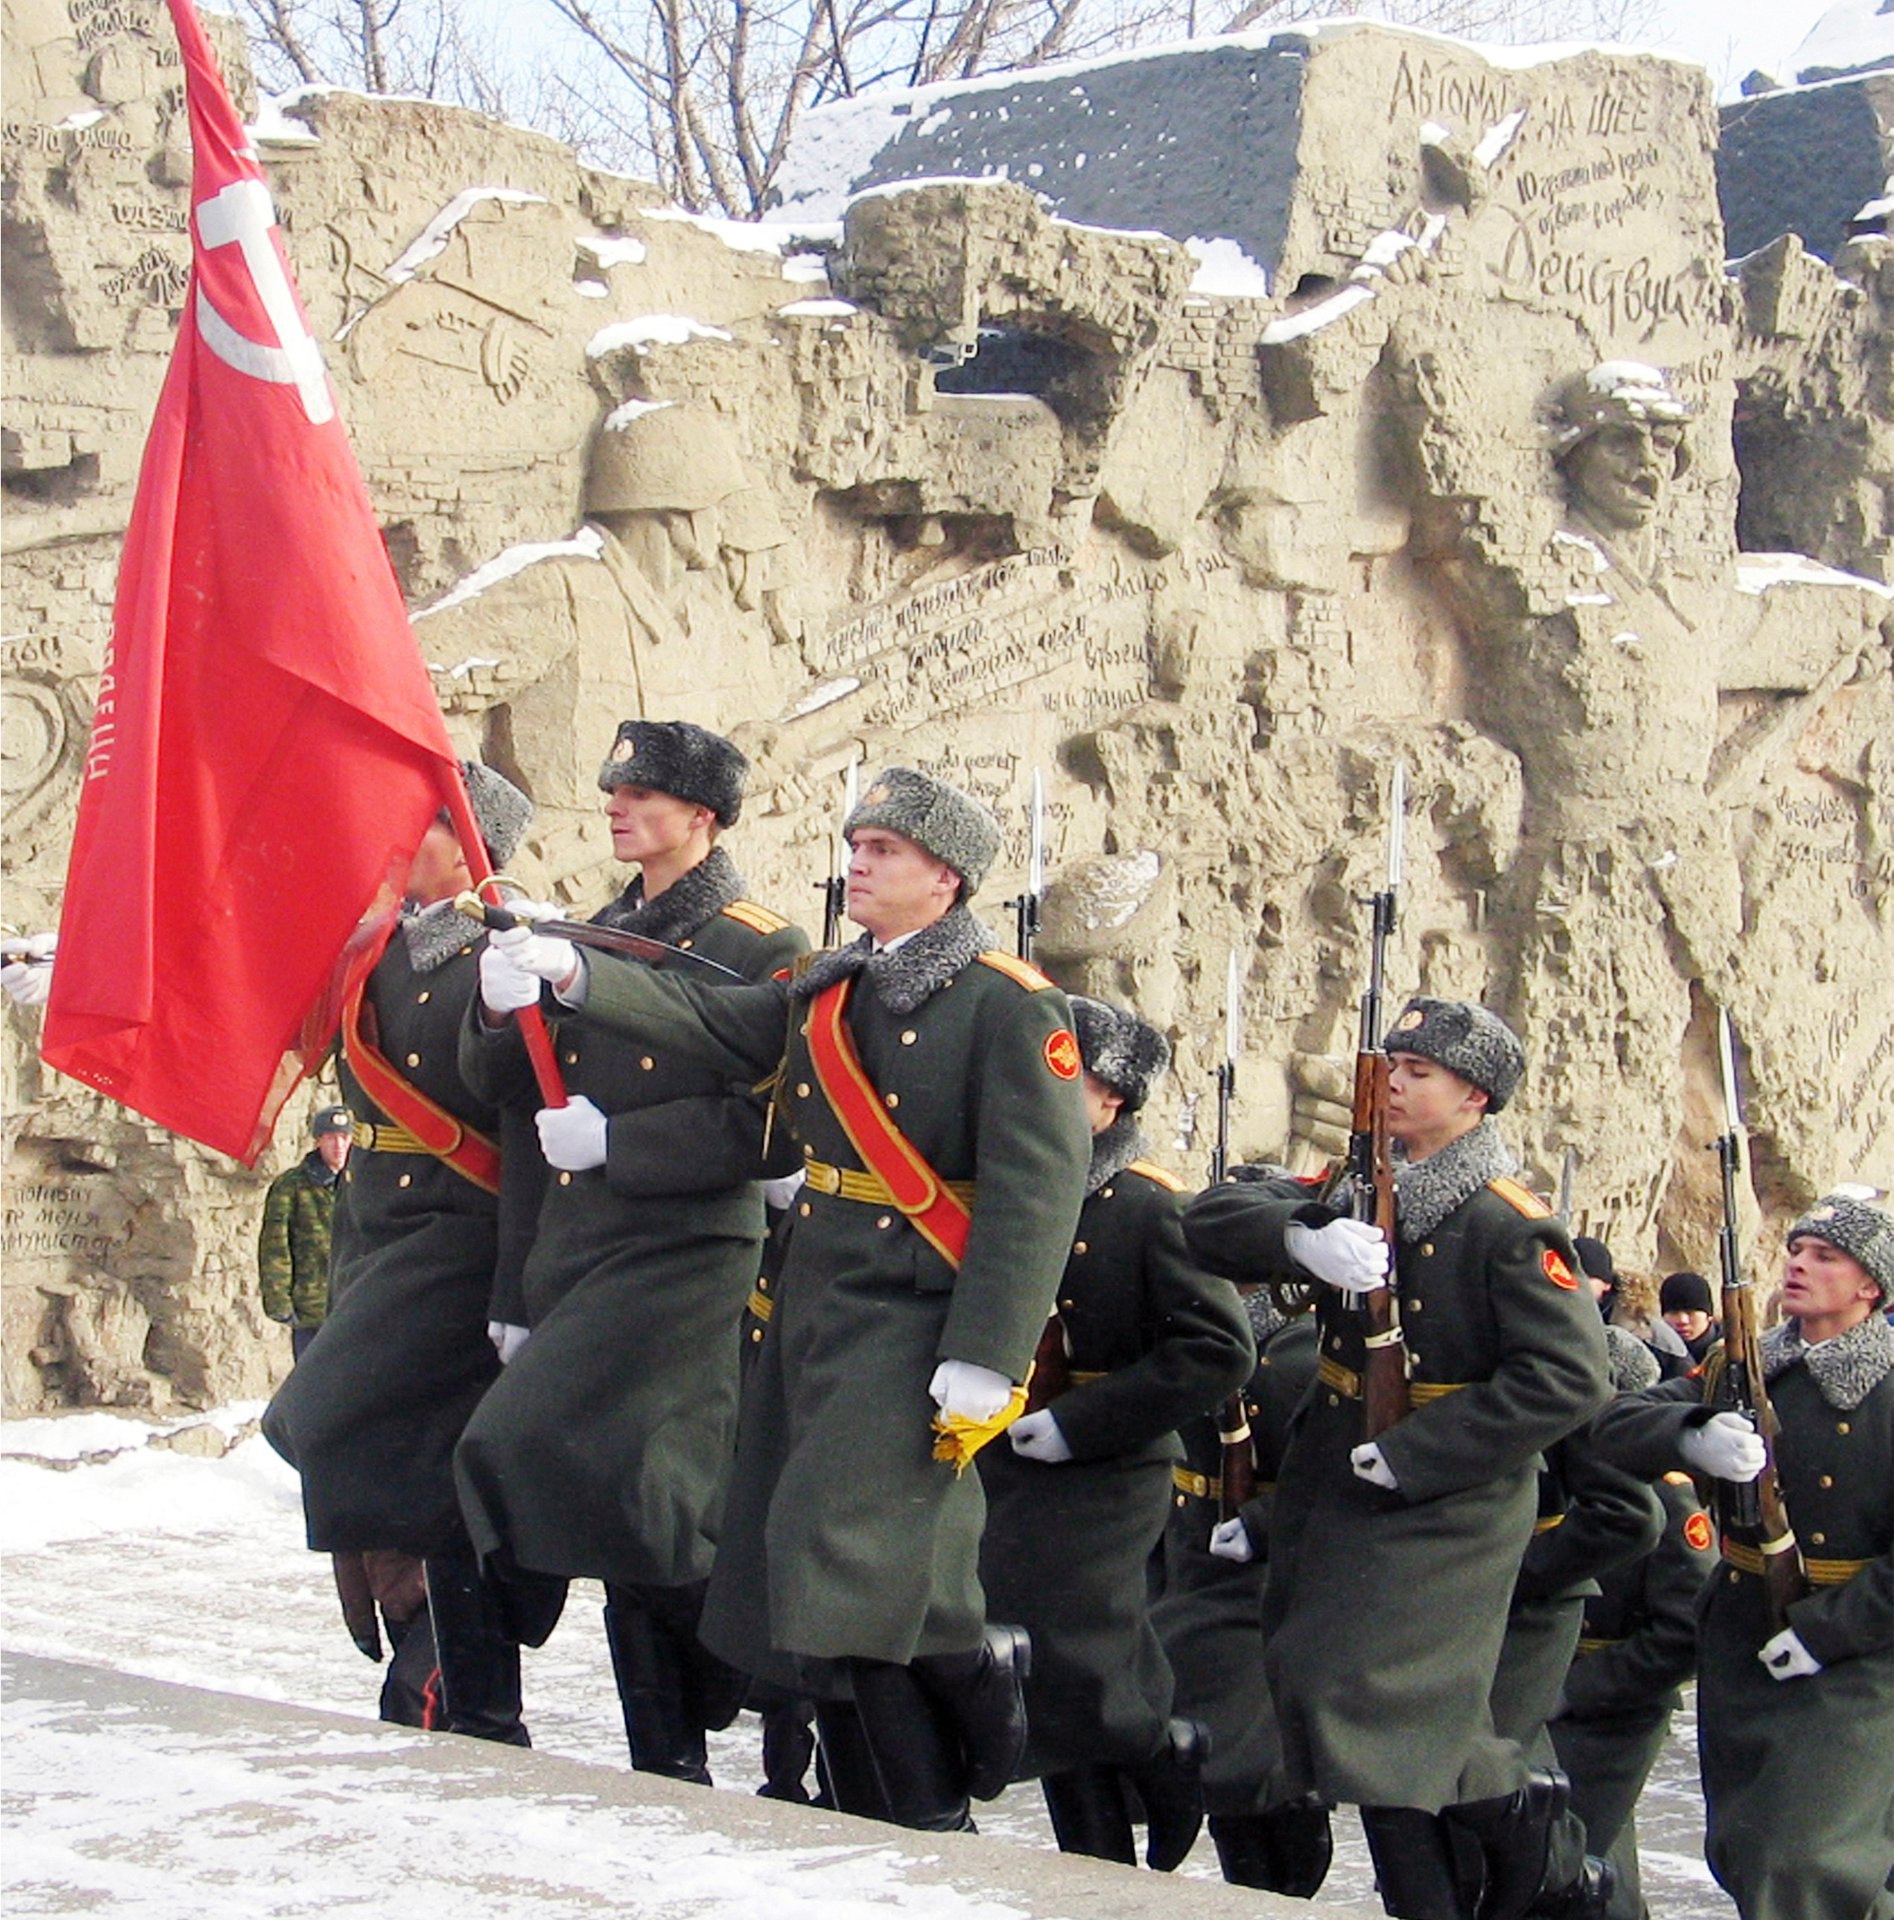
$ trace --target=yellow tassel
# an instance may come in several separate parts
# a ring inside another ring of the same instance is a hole
[[[935,1436],[932,1456],[936,1461],[953,1465],[957,1477],[964,1472],[980,1449],[1003,1433],[1025,1411],[1027,1391],[1024,1385],[1014,1387],[1006,1405],[990,1419],[978,1421],[937,1411],[932,1423]]]

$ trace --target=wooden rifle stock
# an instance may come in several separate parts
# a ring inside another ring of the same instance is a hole
[[[1380,1229],[1390,1249],[1389,1283],[1364,1296],[1365,1356],[1363,1369],[1364,1439],[1373,1441],[1408,1414],[1411,1408],[1407,1362],[1393,1262],[1396,1246],[1395,1180],[1387,1115],[1389,1060],[1384,1052],[1363,1050],[1357,1058],[1350,1159],[1354,1174],[1353,1191],[1355,1215]]]
[[[1044,1408],[1070,1387],[1070,1361],[1066,1346],[1064,1323],[1056,1309],[1049,1317],[1036,1346],[1026,1384],[1027,1395],[1024,1412],[1035,1412]]]
[[[1220,1521],[1238,1517],[1243,1506],[1254,1497],[1256,1488],[1255,1461],[1246,1402],[1240,1390],[1218,1405],[1216,1417],[1221,1453],[1218,1508]]]

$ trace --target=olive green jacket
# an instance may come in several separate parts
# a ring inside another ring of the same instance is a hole
[[[328,1309],[332,1233],[337,1193],[337,1175],[313,1149],[295,1166],[273,1179],[266,1193],[258,1244],[259,1285],[264,1312],[270,1319],[303,1328],[320,1327]]]

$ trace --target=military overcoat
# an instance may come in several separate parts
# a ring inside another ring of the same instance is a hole
[[[681,1586],[708,1578],[734,1441],[741,1317],[755,1280],[765,1220],[761,1192],[764,1110],[748,1079],[706,1068],[663,1046],[631,1044],[587,1016],[553,1006],[556,1056],[568,1093],[587,1097],[608,1116],[605,1165],[550,1174],[512,1313],[531,1335],[467,1424],[455,1466],[475,1550],[537,1572],[630,1585]],[[728,857],[718,850],[637,914],[635,926],[758,982],[787,969],[808,944],[798,929],[746,899]],[[505,1104],[539,1106],[515,1022],[489,1029],[474,1006],[463,1025],[460,1062],[470,1084]]]
[[[320,1334],[271,1401],[262,1426],[273,1447],[300,1471],[310,1547],[324,1551],[398,1550],[422,1555],[447,1551],[464,1538],[452,1474],[452,1452],[468,1417],[500,1369],[485,1328],[500,1239],[498,1198],[429,1153],[376,1150],[373,1129],[388,1122],[343,1061],[342,1096],[361,1123],[340,1184],[334,1223],[330,1312]],[[477,988],[478,940],[455,940],[439,963],[418,968],[404,933],[398,930],[367,982],[364,997],[384,1057],[428,1096],[480,1133],[499,1136],[501,1114],[467,1087],[458,1067],[459,1024]],[[428,924],[436,934],[453,926],[438,912]]]
[[[1760,1577],[1731,1557],[1729,1526],[1721,1528],[1726,1558],[1704,1587],[1700,1613],[1698,1718],[1709,1866],[1747,1920],[1884,1920],[1894,1907],[1886,1885],[1894,1860],[1894,1331],[1879,1314],[1814,1351],[1802,1348],[1793,1319],[1763,1337],[1763,1362],[1781,1431],[1777,1454],[1787,1512],[1818,1581],[1788,1612],[1789,1623],[1823,1669],[1811,1675],[1778,1681],[1756,1658],[1773,1633]],[[1678,1439],[1712,1413],[1703,1381],[1687,1376],[1615,1402],[1596,1423],[1598,1443],[1631,1470],[1651,1473],[1680,1464]]]
[[[871,961],[865,942],[819,958],[795,986],[717,989],[609,959],[592,966],[588,1012],[635,1043],[674,1051],[736,1078],[780,1071],[781,1110],[809,1164],[862,1172],[863,1164],[813,1069],[807,1031],[813,991],[855,972],[845,1022],[877,1096],[940,1179],[974,1183],[969,1239],[958,1271],[894,1206],[863,1202],[811,1181],[797,1201],[772,1315],[744,1394],[736,1468],[702,1630],[707,1643],[730,1663],[813,1686],[827,1684],[812,1664],[853,1656],[895,1662],[977,1646],[986,1614],[976,1566],[985,1508],[978,1477],[933,1459],[929,1381],[939,1361],[951,1357],[1024,1379],[1071,1243],[1090,1152],[1065,996],[1029,968],[995,951],[985,930],[962,908]]]
[[[1057,1306],[1070,1383],[1046,1402],[1072,1452],[1072,1460],[1054,1465],[1019,1457],[1002,1439],[978,1456],[989,1509],[979,1565],[991,1618],[1029,1628],[1034,1656],[1026,1688],[1030,1734],[1022,1778],[1090,1764],[1141,1765],[1162,1747],[1172,1709],[1172,1674],[1149,1614],[1148,1563],[1163,1534],[1179,1445],[1175,1429],[1236,1389],[1251,1370],[1254,1345],[1233,1286],[1197,1267],[1183,1242],[1181,1189],[1174,1176],[1141,1157],[1135,1124],[1126,1117],[1095,1142],[1088,1192],[1058,1291]]]
[[[1576,1277],[1576,1257],[1562,1223],[1507,1173],[1511,1163],[1490,1122],[1403,1172],[1394,1281],[1406,1330],[1416,1405],[1378,1441],[1400,1490],[1379,1489],[1353,1472],[1349,1454],[1365,1438],[1358,1382],[1364,1354],[1362,1323],[1332,1289],[1322,1289],[1319,1375],[1297,1413],[1272,1512],[1265,1610],[1268,1679],[1280,1723],[1288,1788],[1340,1803],[1438,1809],[1510,1793],[1523,1783],[1526,1767],[1517,1745],[1493,1733],[1488,1702],[1516,1574],[1533,1527],[1540,1451],[1589,1418],[1609,1394],[1602,1323]],[[1285,1226],[1313,1203],[1233,1183],[1204,1195],[1192,1217],[1192,1244],[1217,1248],[1219,1268],[1297,1278],[1281,1241]]]

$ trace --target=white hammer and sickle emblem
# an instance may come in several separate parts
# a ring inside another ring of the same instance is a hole
[[[292,285],[270,236],[276,221],[268,190],[260,180],[242,178],[196,206],[195,215],[200,243],[207,250],[235,244],[277,338],[274,344],[256,341],[239,331],[217,310],[199,283],[196,316],[201,337],[212,352],[234,370],[260,380],[296,386],[308,421],[320,426],[335,414],[319,345],[302,321]]]

